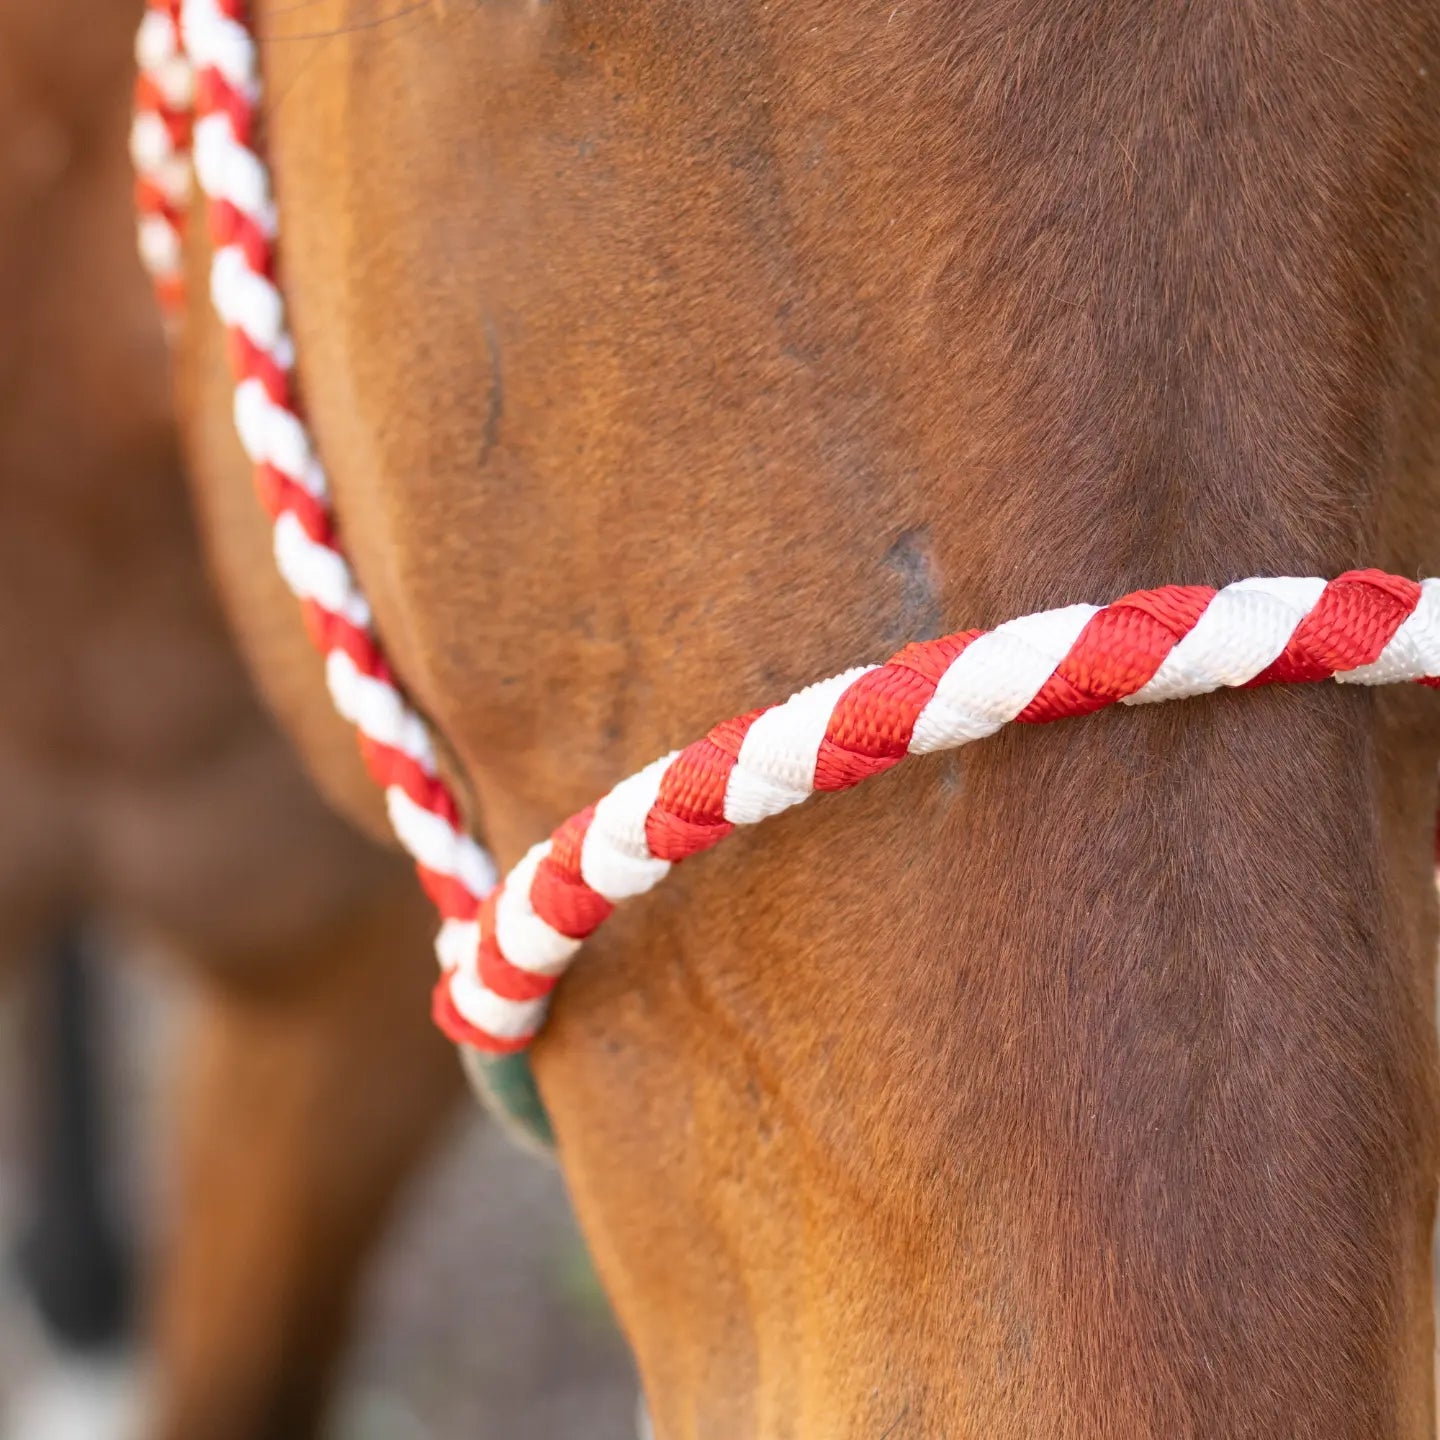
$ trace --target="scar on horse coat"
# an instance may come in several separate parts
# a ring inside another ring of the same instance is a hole
[[[725,716],[891,647],[898,633],[992,623],[1039,607],[1162,583],[1337,572],[1357,563],[1436,574],[1440,14],[1419,0],[1083,4],[1058,0],[495,3],[382,9],[259,2],[287,289],[303,387],[353,558],[404,681],[446,744],[476,825],[505,864],[616,779]],[[578,1210],[641,1366],[658,1436],[1429,1436],[1433,1426],[1430,1243],[1437,1155],[1432,845],[1440,732],[1432,696],[1299,690],[1230,695],[998,736],[954,763],[917,764],[732,841],[614,919],[566,980],[534,1057]],[[294,612],[259,568],[216,335],[195,303],[189,429],[232,608],[317,768],[339,744],[304,694]]]
[[[210,595],[180,474],[162,335],[134,249],[126,137],[137,5],[14,0],[0,7],[0,283],[6,322],[0,345],[0,859],[0,967],[10,969],[80,916],[158,937],[199,977],[199,1000],[176,1075],[179,1113],[176,1209],[153,1286],[162,1436],[169,1440],[266,1440],[312,1433],[345,1331],[355,1277],[399,1183],[415,1166],[459,1089],[458,1066],[425,1021],[431,922],[404,864],[364,843],[316,801],[255,699]]]

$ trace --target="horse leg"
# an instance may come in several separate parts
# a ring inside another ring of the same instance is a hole
[[[161,1387],[158,1433],[165,1440],[298,1440],[317,1431],[349,1323],[362,1262],[382,1228],[400,1186],[433,1141],[462,1086],[458,1065],[428,1023],[422,975],[395,960],[397,947],[429,959],[414,937],[426,918],[417,885],[397,868],[393,881],[339,921],[320,928],[288,956],[281,987],[257,990],[243,981],[248,967],[207,974],[186,1042],[176,1092],[181,1098],[177,1221],[164,1264],[156,1319]]]
[[[30,1216],[18,1248],[19,1269],[51,1335],[70,1351],[89,1352],[113,1351],[127,1339],[130,1314],[130,1265],[106,1195],[107,1121],[97,1050],[104,1050],[95,1002],[94,959],[75,927],[66,927],[53,941],[35,969],[37,1049],[34,1109],[35,1183]]]

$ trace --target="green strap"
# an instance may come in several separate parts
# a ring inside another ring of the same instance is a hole
[[[462,1044],[459,1049],[463,1065],[473,1087],[509,1136],[526,1149],[553,1157],[556,1137],[537,1087],[527,1052],[504,1056],[490,1056]]]

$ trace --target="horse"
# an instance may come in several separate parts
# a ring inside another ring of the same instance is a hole
[[[139,4],[13,3],[0,7],[0,282],[7,321],[0,347],[0,669],[0,970],[9,976],[98,926],[114,939],[164,950],[193,986],[175,1059],[174,1205],[142,1298],[154,1343],[155,1435],[240,1440],[314,1433],[348,1328],[358,1276],[402,1183],[417,1167],[464,1089],[453,1055],[424,1020],[430,920],[402,863],[358,835],[317,799],[254,693],[206,577],[179,459],[164,340],[134,247],[126,132]],[[87,1326],[110,1325],[114,1297],[71,1294],[69,1312]],[[52,1235],[72,1259],[79,1238]]]
[[[249,8],[266,78],[259,133],[274,172],[279,261],[303,397],[348,553],[397,676],[428,723],[468,825],[508,864],[616,780],[720,719],[912,639],[1144,586],[1339,572],[1357,564],[1434,575],[1440,423],[1440,16],[1418,0],[1176,6],[1155,0],[883,0],[343,3],[258,0]],[[1440,731],[1427,693],[1282,686],[1005,731],[964,756],[912,764],[738,837],[615,914],[567,974],[532,1059],[578,1215],[639,1366],[657,1437],[1424,1436],[1434,1432],[1430,1249],[1438,1146],[1433,841]],[[266,530],[232,426],[224,341],[201,282],[192,284],[179,346],[185,432],[204,525],[249,654],[309,760],[358,819],[373,817],[374,793],[335,770],[351,743],[317,699],[319,664],[298,665],[299,620],[258,556]],[[203,278],[209,241],[192,232],[184,266]]]

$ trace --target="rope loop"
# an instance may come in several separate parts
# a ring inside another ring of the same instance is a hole
[[[1283,682],[1440,684],[1440,579],[1411,580],[1374,570],[1354,570],[1333,578],[1252,578],[1217,589],[1190,585],[1138,591],[1103,606],[1076,604],[908,646],[883,664],[853,669],[805,688],[783,702],[722,723],[701,739],[632,775],[529,851],[500,883],[489,854],[464,831],[459,804],[440,775],[424,721],[408,703],[385,657],[366,597],[341,548],[328,483],[296,396],[295,349],[276,275],[277,216],[268,169],[254,142],[262,93],[259,53],[243,0],[151,0],[136,43],[140,70],[132,135],[140,250],[169,316],[184,304],[184,234],[193,175],[209,204],[211,302],[229,338],[236,428],[273,526],[276,566],[301,605],[337,711],[355,726],[365,764],[385,795],[392,826],[441,916],[434,1018],[450,1039],[495,1057],[522,1052],[542,1027],[550,994],[581,945],[622,901],[652,889],[681,861],[819,791],[845,790],[911,756],[965,745],[1012,723],[1044,723],[1101,709]]]

